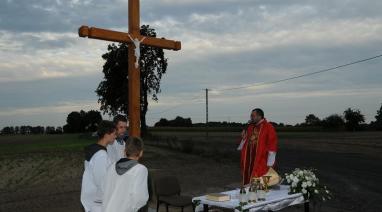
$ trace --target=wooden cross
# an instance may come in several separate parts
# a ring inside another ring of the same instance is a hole
[[[140,34],[140,11],[139,0],[129,0],[128,5],[129,21],[128,19],[129,28],[128,26],[129,33],[115,31],[85,26],[81,26],[79,29],[79,36],[109,41],[133,44],[128,47],[128,87],[129,91],[128,98],[129,135],[132,136],[140,137],[141,132],[140,131],[140,68],[134,64],[140,59],[135,57],[137,55],[135,49],[134,41],[142,41],[141,44],[151,46],[172,50],[181,50],[181,41],[176,41],[149,37],[145,37]]]

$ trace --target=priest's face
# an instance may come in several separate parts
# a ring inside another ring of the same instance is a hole
[[[117,131],[116,134],[117,132],[117,137],[123,137],[125,134],[127,130],[127,122],[119,121],[116,126]]]
[[[253,111],[251,114],[251,121],[256,124],[257,123],[263,119],[256,111]]]

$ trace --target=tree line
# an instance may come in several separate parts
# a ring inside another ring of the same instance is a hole
[[[365,123],[365,117],[359,109],[355,109],[349,108],[344,111],[343,114],[333,114],[326,117],[322,119],[313,114],[308,114],[305,119],[305,122],[292,125],[282,123],[278,123],[272,122],[273,126],[281,128],[283,127],[298,128],[309,128],[311,127],[320,128],[324,130],[345,130],[349,131],[372,130],[382,130],[382,104],[375,117],[375,121],[370,122],[369,124]],[[207,125],[204,123],[192,123],[191,118],[185,118],[178,116],[174,120],[169,120],[162,118],[154,124],[154,127],[204,127]],[[210,127],[244,127],[247,123],[228,122],[224,121],[222,122],[209,122],[208,125]]]
[[[98,125],[102,120],[102,116],[100,112],[93,110],[87,111],[80,110],[82,111],[74,111],[68,114],[66,119],[66,123],[63,127],[59,126],[60,127],[48,126],[45,127],[41,126],[8,126],[3,128],[0,132],[1,135],[15,135],[19,134],[23,135],[34,134],[54,134],[71,133],[75,133],[96,132]]]
[[[355,109],[349,108],[344,111],[343,114],[332,114],[325,118],[321,119],[313,114],[307,115],[304,123],[298,124],[297,123],[296,127],[306,127],[304,126],[320,127],[327,130],[345,130],[349,131],[372,130],[382,130],[382,104],[381,106],[374,118],[375,118],[375,121],[371,121],[369,124],[365,123],[365,117],[359,109]]]
[[[40,134],[61,134],[63,133],[63,129],[62,127],[46,126],[47,127],[39,126],[7,126],[3,128],[0,133],[2,135],[17,135]]]
[[[375,116],[375,120],[369,123],[370,124],[365,123],[365,117],[359,109],[355,109],[349,108],[344,111],[343,114],[333,114],[321,119],[313,114],[308,114],[305,118],[305,122],[292,125],[272,122],[273,126],[280,128],[284,127],[295,128],[307,128],[311,127],[320,128],[324,130],[345,130],[349,131],[372,130],[382,130],[382,103]],[[102,116],[100,112],[93,110],[87,111],[80,110],[82,111],[74,111],[68,114],[66,120],[66,124],[62,127],[46,126],[48,127],[38,126],[8,126],[3,128],[0,132],[1,135],[8,135],[19,134],[23,135],[32,134],[51,134],[96,132],[98,123],[102,121]],[[169,120],[162,118],[154,124],[154,127],[205,127],[206,123],[192,123],[191,118],[185,118],[178,116],[175,119]],[[208,127],[244,127],[247,123],[228,122],[224,121],[222,122],[209,122]]]

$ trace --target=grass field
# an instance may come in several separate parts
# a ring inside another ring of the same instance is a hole
[[[0,136],[0,211],[81,211],[81,206],[79,200],[80,187],[83,168],[83,147],[95,141],[95,138],[88,135],[67,135],[4,136]],[[317,168],[322,181],[332,189],[335,195],[334,200],[321,205],[321,211],[382,211],[382,186],[379,181],[382,177],[382,132],[364,132],[360,133],[334,132],[330,133],[318,132],[279,132],[279,138],[278,169],[281,173],[289,171],[296,167],[310,167]],[[155,169],[164,170],[177,176],[180,180],[183,193],[194,196],[210,192],[215,192],[225,190],[227,185],[237,185],[240,180],[239,165],[239,155],[235,148],[239,132],[211,132],[207,139],[204,132],[170,131],[152,131],[150,136],[145,139],[146,146],[143,163],[151,170]],[[284,211],[303,211],[298,206]]]
[[[82,151],[84,146],[93,142],[97,139],[91,136],[76,134],[58,134],[56,135],[26,135],[4,136],[0,136],[0,154],[3,155],[23,153],[40,152],[65,151]]]

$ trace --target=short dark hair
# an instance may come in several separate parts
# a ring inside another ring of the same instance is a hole
[[[263,118],[264,118],[264,114],[263,110],[259,108],[256,108],[251,111],[254,112],[255,112]]]
[[[138,156],[143,149],[144,144],[143,143],[142,139],[137,137],[129,137],[125,142],[125,147],[126,157],[135,156],[135,157]]]
[[[127,122],[127,118],[123,115],[119,114],[115,116],[113,120],[114,124],[116,125],[119,124],[117,123],[121,121],[122,122]]]
[[[114,132],[116,130],[115,125],[113,122],[105,120],[103,120],[103,122],[102,120],[98,126],[97,134],[99,138],[102,138],[106,135],[104,134],[109,134]]]

